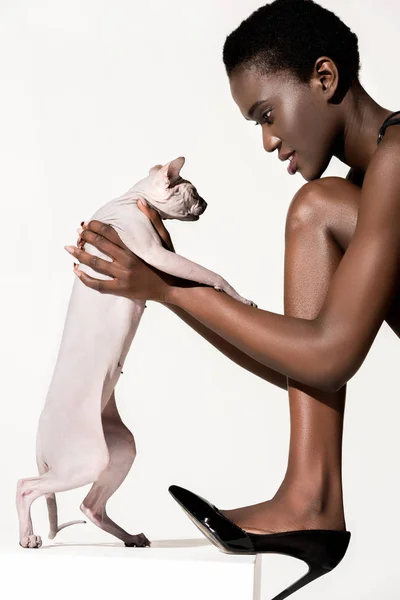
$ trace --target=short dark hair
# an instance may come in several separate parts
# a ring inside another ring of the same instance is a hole
[[[274,74],[286,70],[290,72],[301,82],[309,83],[315,63],[319,56],[329,56],[335,63],[339,72],[340,89],[345,93],[353,82],[359,82],[360,61],[357,36],[332,12],[324,8],[312,0],[276,0],[257,9],[226,38],[223,49],[223,61],[229,78],[236,66],[254,67],[262,74]]]

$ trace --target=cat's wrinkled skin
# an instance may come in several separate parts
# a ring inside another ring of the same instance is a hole
[[[20,545],[25,548],[37,548],[41,546],[41,538],[33,533],[30,513],[32,501],[45,494],[49,512],[51,540],[65,526],[86,521],[72,521],[59,526],[55,493],[94,483],[79,508],[96,525],[120,539],[128,546],[149,546],[150,542],[143,533],[131,535],[109,518],[106,512],[106,503],[126,477],[136,456],[135,440],[132,434],[122,421],[117,410],[114,390],[145,307],[145,300],[133,300],[92,290],[75,277],[58,356],[43,411],[40,416],[37,435],[36,454],[39,476],[18,480],[16,500],[20,531]],[[111,225],[128,248],[147,263],[171,275],[212,286],[247,304],[256,305],[241,296],[219,275],[165,248],[149,219],[137,206],[137,198],[143,198],[165,218],[189,221],[197,220],[208,206],[190,182],[179,176],[185,160],[180,157],[163,166],[157,165],[150,169],[148,176],[137,183],[124,194],[101,207],[91,218]],[[80,269],[98,279],[111,279],[107,276],[93,271],[89,266],[81,264]],[[107,260],[112,260],[95,247],[87,243],[84,250]]]

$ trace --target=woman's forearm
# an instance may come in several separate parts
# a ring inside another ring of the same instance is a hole
[[[249,355],[230,343],[219,335],[214,331],[203,324],[186,311],[175,305],[163,302],[162,304],[168,308],[178,316],[194,330],[235,363],[263,379],[287,391],[287,377],[254,359]]]
[[[225,293],[210,287],[196,286],[192,282],[191,286],[174,286],[169,289],[168,297],[164,299],[164,303],[181,308],[235,347],[267,367],[301,383],[314,388],[331,391],[330,370],[331,361],[329,361],[321,338],[318,320],[309,320],[273,313],[241,303]]]

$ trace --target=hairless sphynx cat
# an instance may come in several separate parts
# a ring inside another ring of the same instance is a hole
[[[20,479],[17,484],[16,503],[19,521],[20,545],[25,548],[39,548],[42,543],[40,536],[34,534],[31,519],[31,505],[38,497],[45,495],[49,514],[50,526],[49,538],[53,539],[59,530],[69,525],[86,521],[73,521],[58,525],[55,493],[73,489],[94,482],[80,507],[85,516],[102,529],[123,541],[126,546],[149,546],[150,542],[143,533],[131,535],[109,518],[106,512],[106,503],[127,476],[136,455],[134,436],[121,420],[116,406],[114,390],[145,307],[145,300],[133,300],[109,294],[100,294],[75,278],[68,308],[58,356],[43,410],[40,415],[36,441],[36,458],[39,476]],[[190,221],[198,220],[207,205],[191,182],[182,178],[180,173],[185,161],[184,157],[179,157],[163,166],[157,165],[151,168],[148,176],[138,182],[124,194],[101,207],[91,218],[111,225],[128,248],[144,261],[162,271],[178,277],[208,285],[225,292],[245,304],[256,306],[253,302],[242,297],[219,275],[163,247],[161,240],[148,217],[136,207],[138,198],[144,198],[163,218]],[[80,269],[98,279],[112,279],[107,276],[94,271],[87,265],[81,264]],[[92,245],[86,244],[87,251],[106,260],[112,259]]]

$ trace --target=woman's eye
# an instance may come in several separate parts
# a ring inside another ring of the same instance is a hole
[[[261,118],[264,119],[265,117],[267,123],[270,124],[272,124],[271,123],[268,117],[264,116],[270,114],[272,112],[271,109],[267,111],[266,110],[263,114],[262,112]],[[256,126],[261,124],[259,123],[255,123]]]

